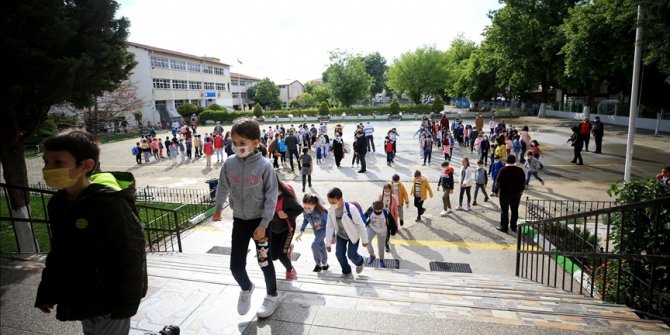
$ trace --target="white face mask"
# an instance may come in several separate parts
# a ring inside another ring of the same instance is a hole
[[[233,149],[235,155],[241,158],[244,158],[250,155],[253,151],[250,147],[246,146],[234,146]]]

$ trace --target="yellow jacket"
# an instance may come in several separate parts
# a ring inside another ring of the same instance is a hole
[[[421,185],[420,187],[421,199],[423,201],[427,200],[427,196],[429,192],[431,199],[433,196],[433,192],[426,178],[422,176],[421,179]],[[414,186],[416,182],[416,177],[412,182],[412,192],[414,195]]]
[[[400,181],[398,184],[398,195],[397,193],[398,199],[398,205],[401,206],[404,204],[409,204],[409,199],[408,194],[405,187],[404,186]],[[393,181],[391,181],[392,186],[393,185]]]

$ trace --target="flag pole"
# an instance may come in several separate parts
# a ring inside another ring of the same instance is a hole
[[[637,12],[637,19],[636,36],[634,54],[633,75],[630,102],[629,120],[626,152],[624,174],[624,182],[629,182],[631,178],[631,173],[634,143],[634,137],[636,129],[636,124],[638,112],[639,96],[640,73],[642,50],[641,44],[642,42],[642,33],[641,18],[642,12],[641,5],[638,5]]]

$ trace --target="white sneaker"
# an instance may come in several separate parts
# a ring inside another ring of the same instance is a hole
[[[444,210],[440,212],[440,216],[446,216],[448,212]]]
[[[452,211],[452,209],[447,209],[447,213],[451,213]]]
[[[467,211],[465,212],[470,211],[470,206],[467,206],[467,208],[466,206],[464,210]]]
[[[459,206],[455,209],[458,210],[463,210],[463,207],[461,206]]]
[[[278,294],[277,292],[277,296],[273,296],[267,295],[264,300],[257,312],[257,316],[260,318],[266,318],[272,315],[276,309],[278,305],[280,298],[279,292]]]
[[[252,294],[255,287],[253,283],[252,284],[251,288],[247,291],[242,290],[240,293],[238,300],[238,304],[237,308],[240,315],[244,315],[248,313],[249,309],[250,309],[251,299]]]
[[[345,280],[355,279],[354,278],[353,272],[352,274],[351,272],[347,274],[343,274],[339,277]]]
[[[364,262],[360,265],[356,266],[356,270],[357,274],[359,274],[363,271],[364,267]]]

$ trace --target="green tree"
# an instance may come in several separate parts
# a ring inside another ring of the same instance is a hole
[[[257,83],[253,88],[253,100],[258,104],[267,109],[277,109],[281,108],[282,104],[279,98],[280,92],[279,88],[270,79],[266,77]],[[249,94],[251,88],[247,90]]]
[[[360,57],[354,57],[347,53],[338,51],[332,51],[330,57],[331,63],[322,76],[333,97],[339,101],[343,106],[348,107],[358,101],[363,99],[368,96],[368,93],[373,81],[372,77],[366,72],[365,64]]]
[[[447,85],[445,80],[447,76],[445,60],[443,53],[438,50],[433,46],[419,48],[412,52],[403,53],[399,58],[394,60],[394,64],[388,69],[388,86],[395,92],[408,94],[414,103],[419,104],[423,94],[441,94]]]
[[[399,114],[400,110],[400,106],[398,101],[397,98],[394,97],[390,104],[389,105],[390,113],[391,115],[395,115]]]
[[[471,54],[466,67],[463,73],[463,78],[466,82],[465,95],[472,101],[488,100],[496,97],[497,93],[505,91],[499,86],[499,82],[496,80],[497,64],[491,53],[487,48],[486,42],[482,46],[477,49]]]
[[[330,115],[329,114],[329,107],[327,102],[323,101],[324,102],[321,102],[318,109],[319,115],[324,116]]]
[[[3,168],[3,176],[8,184],[27,185],[27,175],[22,142],[34,133],[45,119],[50,108],[56,104],[69,103],[78,108],[91,107],[96,97],[115,90],[129,75],[136,63],[127,49],[127,42],[129,22],[125,17],[115,18],[118,2],[101,0],[84,2],[27,0],[6,2],[0,31],[3,49],[10,50],[5,56],[0,103],[3,107],[3,118],[0,124],[0,158]],[[21,210],[25,205],[25,198],[13,191],[10,195],[12,209]]]
[[[370,76],[373,80],[371,87],[370,85],[369,95],[373,96],[377,93],[381,93],[384,88],[385,80],[385,74],[388,68],[386,64],[386,60],[379,52],[375,52],[366,55],[361,58],[365,64],[366,71]]]
[[[315,99],[313,95],[307,92],[305,92],[297,97],[294,101],[295,102],[302,108],[306,108],[314,106],[315,103]]]
[[[258,118],[262,117],[263,115],[263,111],[262,106],[258,103],[256,103],[253,108],[253,115]]]
[[[445,53],[446,71],[447,75],[446,80],[446,93],[452,97],[465,97],[468,85],[467,74],[466,70],[473,52],[477,51],[477,48],[474,42],[464,37],[463,34],[458,34],[452,41],[450,47]]]
[[[212,104],[210,105],[209,105],[207,109],[212,110],[216,110],[218,111],[225,110],[225,108],[217,104]]]
[[[313,88],[312,92],[310,92],[313,96],[315,104],[323,101],[330,102],[333,98],[333,96],[328,86],[324,85],[318,85]]]
[[[183,104],[177,107],[177,111],[180,115],[186,119],[190,119],[191,115],[198,112],[198,108],[199,107],[194,104],[186,103],[188,104]]]
[[[444,104],[440,96],[438,94],[434,99],[434,101],[432,105],[432,111],[435,112],[442,112],[444,109]]]
[[[642,20],[644,37],[647,49],[645,59],[646,64],[656,63],[659,70],[666,75],[665,82],[670,84],[670,19],[670,0],[639,0],[643,10],[643,16]]]

